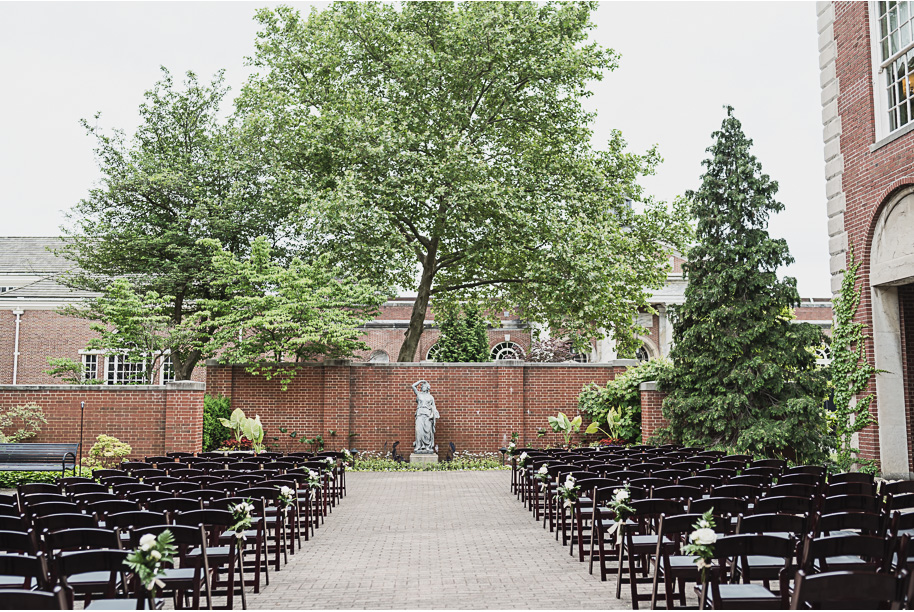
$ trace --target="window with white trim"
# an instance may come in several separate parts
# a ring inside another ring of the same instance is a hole
[[[99,354],[82,354],[83,372],[83,380],[86,381],[97,379],[99,378],[98,373]]]
[[[649,361],[650,357],[649,352],[646,347],[642,345],[642,346],[637,349],[635,355],[636,359],[640,362],[644,362]]]
[[[878,140],[914,122],[914,58],[914,7],[910,1],[876,1],[870,3],[871,27],[871,37],[873,49],[874,81],[874,94],[876,106],[876,136]]]
[[[505,341],[496,345],[491,349],[490,356],[493,361],[502,360],[524,360],[524,352],[521,346],[513,342]]]
[[[175,379],[175,373],[173,360],[171,355],[166,355],[162,360],[162,365],[160,369],[161,375],[161,384],[165,384],[169,382],[173,382]]]
[[[106,384],[116,385],[117,384],[145,384],[145,360],[132,360],[126,355],[108,355],[106,359],[107,363],[107,367]]]

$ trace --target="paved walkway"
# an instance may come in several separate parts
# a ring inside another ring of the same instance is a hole
[[[271,572],[271,584],[258,595],[248,595],[249,607],[257,609],[307,608],[328,609],[454,609],[631,609],[630,599],[615,600],[615,579],[603,583],[556,541],[509,492],[510,473],[506,471],[483,472],[347,473],[348,494],[314,535],[278,574]]]

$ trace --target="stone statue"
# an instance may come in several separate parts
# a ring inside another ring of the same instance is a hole
[[[436,421],[440,416],[435,404],[434,398],[430,392],[430,384],[423,379],[412,384],[412,388],[416,395],[417,406],[415,416],[415,431],[414,454],[435,454],[435,438]]]

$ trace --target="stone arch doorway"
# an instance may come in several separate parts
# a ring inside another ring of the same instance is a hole
[[[875,366],[885,372],[876,376],[880,458],[883,476],[890,478],[908,478],[912,476],[909,436],[910,413],[914,407],[911,388],[906,394],[906,379],[914,383],[910,364],[914,359],[914,186],[906,186],[888,198],[875,224],[871,249],[869,278],[872,291],[872,330]]]

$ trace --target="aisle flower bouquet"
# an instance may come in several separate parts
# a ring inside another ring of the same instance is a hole
[[[177,551],[174,541],[174,536],[170,530],[165,529],[157,537],[151,534],[142,535],[138,548],[128,555],[124,562],[134,573],[139,581],[148,592],[149,597],[153,597],[156,587],[161,588],[166,585],[160,579],[165,573],[165,565],[171,564]]]
[[[694,530],[689,537],[689,544],[683,547],[683,553],[689,555],[695,555],[694,561],[700,573],[703,583],[707,580],[707,571],[711,568],[714,555],[714,545],[717,540],[712,508],[702,515],[701,519],[693,526]]]
[[[564,507],[572,508],[579,498],[580,489],[576,484],[576,480],[573,476],[569,475],[565,479],[564,483],[558,486],[556,492],[556,498],[563,501]]]

